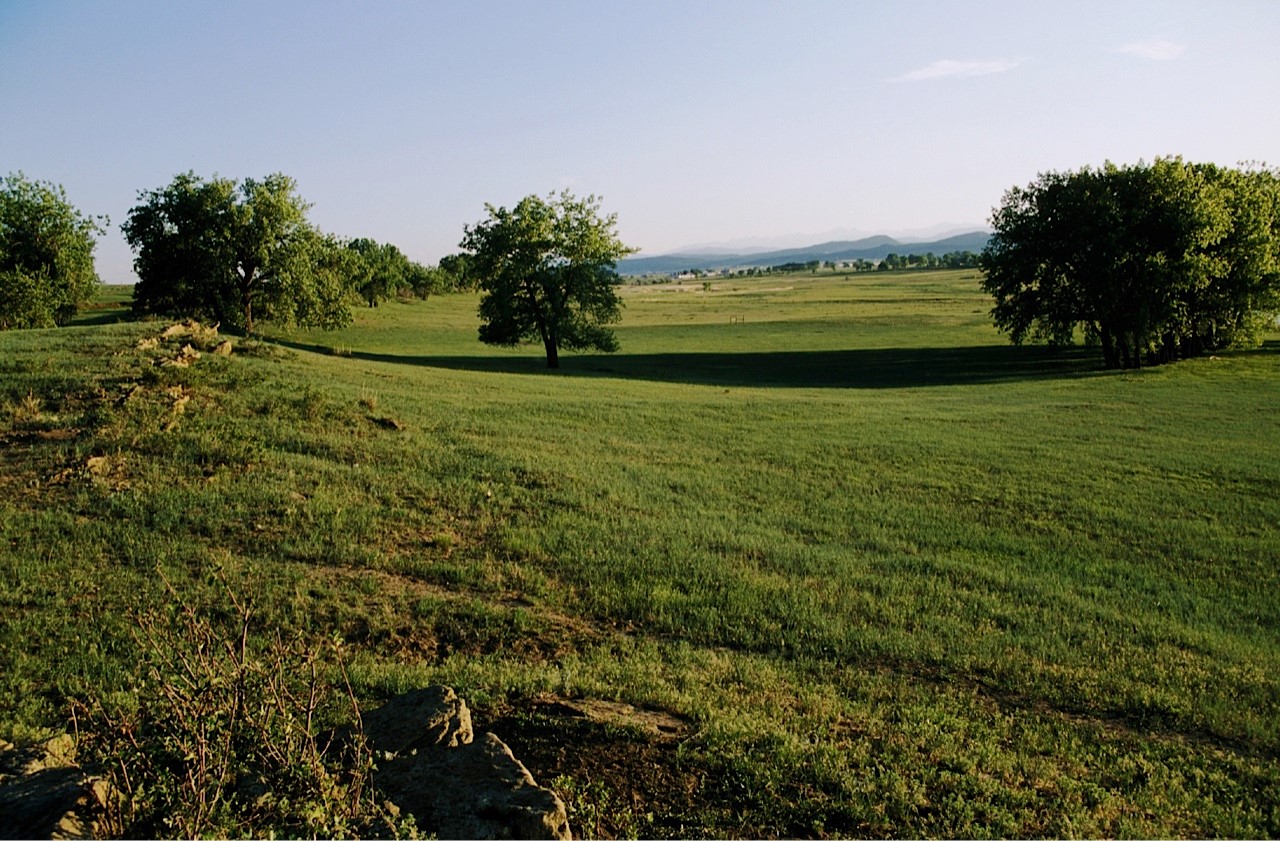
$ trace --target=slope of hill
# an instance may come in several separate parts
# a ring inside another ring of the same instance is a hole
[[[935,240],[919,242],[905,241],[886,236],[876,236],[850,241],[832,241],[803,247],[747,253],[680,252],[671,254],[628,258],[618,262],[618,273],[625,276],[669,273],[695,269],[702,271],[732,268],[761,268],[795,262],[850,260],[858,259],[879,260],[891,253],[938,254],[960,251],[981,251],[990,236],[987,231],[973,231]]]
[[[1280,342],[1157,368],[1107,373],[1095,347],[1011,346],[995,331],[972,270],[721,279],[712,284],[627,286],[617,354],[567,354],[553,375],[536,347],[495,348],[478,343],[476,292],[362,307],[338,332],[275,329],[220,356],[221,336],[145,321],[0,333],[0,740],[78,730],[80,758],[95,760],[85,708],[120,717],[166,709],[154,699],[188,685],[169,652],[251,652],[251,680],[200,678],[185,731],[128,730],[124,749],[165,759],[147,798],[169,789],[176,803],[189,770],[226,767],[224,836],[324,834],[312,824],[265,824],[256,764],[213,764],[186,747],[232,718],[203,714],[207,686],[233,695],[295,675],[332,690],[313,734],[408,690],[443,682],[467,698],[477,726],[508,744],[538,782],[562,794],[575,834],[602,837],[1280,837]],[[289,722],[257,695],[231,710]],[[312,665],[269,655],[277,644],[296,644]],[[276,756],[289,745],[274,723],[260,742]],[[314,821],[325,807],[288,792]],[[168,824],[130,837],[178,834]]]

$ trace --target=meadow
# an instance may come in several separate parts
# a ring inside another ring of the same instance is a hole
[[[342,332],[275,331],[184,367],[157,365],[167,346],[148,347],[165,323],[116,321],[126,290],[112,289],[78,327],[0,333],[0,737],[25,738],[66,729],[69,701],[94,696],[125,704],[136,680],[135,615],[168,602],[160,572],[189,600],[216,614],[223,580],[254,603],[257,637],[280,631],[345,642],[354,690],[365,706],[431,681],[452,684],[539,779],[566,796],[575,833],[604,836],[1280,836],[1280,335],[1259,347],[1140,371],[1103,371],[1096,348],[1011,347],[994,329],[974,271],[915,271],[699,281],[624,287],[618,354],[569,354],[549,373],[537,348],[493,349],[476,342],[476,296],[464,293],[360,308]],[[564,713],[589,701],[620,702],[680,723],[666,733]]]

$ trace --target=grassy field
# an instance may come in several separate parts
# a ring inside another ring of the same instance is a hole
[[[259,634],[280,628],[347,641],[355,690],[366,705],[425,682],[449,682],[475,706],[478,727],[493,730],[569,801],[575,832],[609,836],[1278,836],[1280,823],[1280,343],[1144,371],[1104,372],[1090,349],[1012,348],[993,330],[973,272],[910,272],[625,287],[619,354],[562,356],[562,370],[548,373],[536,348],[492,349],[476,342],[475,296],[457,295],[357,309],[354,326],[335,333],[280,331],[183,368],[155,364],[177,348],[138,346],[164,324],[118,322],[110,297],[78,327],[0,334],[0,735],[22,737],[65,728],[69,699],[128,696],[138,659],[129,614],[166,601],[158,569],[190,600],[218,609],[216,570],[254,600]],[[563,713],[595,698],[668,714],[680,727],[660,737],[636,723],[603,724]]]

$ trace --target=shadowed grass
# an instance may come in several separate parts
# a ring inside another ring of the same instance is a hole
[[[1013,347],[1000,345],[956,348],[888,348],[822,351],[791,351],[720,353],[617,354],[565,357],[558,372],[550,372],[536,359],[486,356],[413,356],[355,351],[346,354],[355,359],[465,371],[516,374],[550,374],[554,376],[600,376],[713,386],[787,388],[905,388],[967,385],[1099,374],[1094,352],[1086,348]],[[276,339],[283,346],[318,353],[329,352],[326,347]]]

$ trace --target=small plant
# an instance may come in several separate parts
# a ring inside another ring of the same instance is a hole
[[[371,783],[374,761],[363,735],[359,708],[346,677],[339,640],[317,649],[277,634],[260,654],[250,645],[251,608],[222,583],[231,608],[229,621],[218,623],[205,617],[216,609],[197,609],[181,599],[168,581],[164,582],[174,603],[167,615],[138,615],[135,635],[146,665],[134,699],[126,703],[97,700],[72,706],[90,753],[98,758],[119,797],[109,806],[106,825],[109,833],[125,837],[240,837],[270,835],[313,837],[413,836],[413,819],[402,820],[394,807],[379,801]],[[349,707],[353,723],[348,734],[322,730],[319,717],[338,703]],[[343,677],[339,693],[321,675],[330,665]]]
[[[13,419],[19,423],[34,422],[39,420],[43,409],[43,401],[29,389],[27,395],[20,399],[13,411]]]
[[[309,384],[307,384],[296,399],[295,403],[298,412],[304,419],[311,420],[319,419],[324,412],[325,404],[324,396],[320,391]]]
[[[638,814],[633,807],[624,804],[612,789],[602,781],[596,780],[584,782],[570,775],[560,775],[553,779],[550,785],[565,801],[570,825],[581,838],[631,838],[652,837],[653,813]]]
[[[374,393],[363,388],[358,403],[367,411],[371,412],[376,410],[378,403],[378,396]]]

